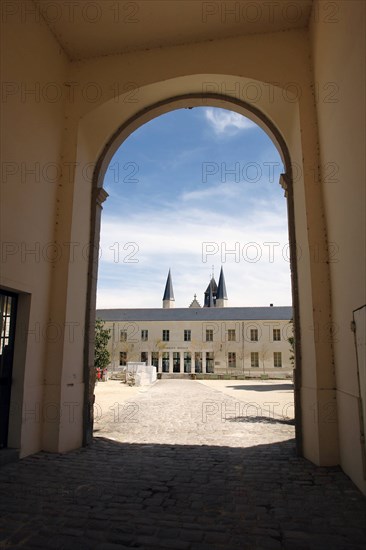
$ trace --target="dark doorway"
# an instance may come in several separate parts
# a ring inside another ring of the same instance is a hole
[[[0,448],[7,448],[10,404],[12,380],[12,375],[14,348],[15,326],[16,314],[17,296],[11,293],[0,291]]]

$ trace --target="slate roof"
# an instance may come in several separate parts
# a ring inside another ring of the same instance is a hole
[[[213,276],[212,277],[208,286],[204,294],[204,307],[214,307],[215,305],[217,289],[217,284]]]
[[[227,294],[225,281],[224,274],[222,266],[221,268],[219,280],[217,292],[216,299],[226,299],[227,301]]]
[[[163,297],[163,301],[166,300],[175,300],[174,297],[173,287],[172,283],[171,272],[169,268],[168,278],[167,276],[167,278],[166,285]]]
[[[101,309],[96,312],[97,317],[105,321],[212,321],[219,320],[227,321],[234,320],[242,321],[249,320],[257,321],[264,320],[290,320],[293,315],[293,309],[289,306],[274,306],[272,307],[230,307],[218,308],[214,307],[204,308],[179,308],[165,309],[161,308],[129,309]]]
[[[217,284],[213,276],[212,277],[209,283],[205,292],[205,294],[209,295],[210,289],[211,288],[213,294],[216,294],[217,290]]]

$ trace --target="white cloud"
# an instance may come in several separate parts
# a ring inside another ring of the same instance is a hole
[[[271,302],[284,305],[290,304],[290,283],[289,274],[287,224],[286,216],[276,210],[269,212],[266,207],[254,209],[239,220],[221,213],[210,213],[205,209],[184,207],[180,202],[176,209],[155,214],[134,215],[127,219],[111,218],[104,220],[101,236],[101,251],[100,268],[103,272],[103,283],[98,290],[98,307],[160,307],[168,268],[172,268],[176,307],[187,307],[196,292],[201,305],[203,292],[208,283],[212,265],[215,265],[215,273],[218,278],[220,264],[224,267],[231,306],[258,305],[267,305]],[[229,252],[237,250],[236,255]]]
[[[105,208],[102,215],[101,254],[99,265],[98,308],[131,308],[160,307],[168,270],[172,269],[176,307],[188,307],[195,293],[202,306],[204,290],[207,286],[213,264],[217,281],[221,264],[224,268],[230,306],[258,306],[273,303],[277,305],[289,305],[291,301],[290,268],[287,256],[288,248],[288,233],[285,201],[264,186],[271,182],[267,173],[255,184],[245,180],[226,181],[211,180],[211,186],[201,181],[201,186],[193,190],[184,184],[184,179],[195,177],[190,158],[203,156],[199,145],[197,149],[180,149],[167,160],[158,156],[159,168],[169,173],[172,190],[160,185],[158,170],[153,162],[148,165],[144,176],[149,185],[143,197],[136,191],[130,201],[126,199],[128,190],[111,186],[112,209]],[[233,135],[257,127],[254,123],[239,114],[224,110],[206,108],[204,115],[211,134],[221,137]],[[262,167],[278,157],[273,148],[259,149],[256,160]],[[203,243],[212,243],[212,253],[203,257]],[[178,164],[180,169],[178,181],[174,181]],[[225,147],[221,139],[220,144],[225,159]],[[208,142],[206,155],[210,159]],[[229,252],[235,250],[237,255]]]
[[[232,183],[225,184],[221,183],[217,185],[182,193],[180,197],[183,201],[198,201],[203,199],[207,199],[214,198],[216,195],[221,200],[228,198],[235,198],[238,196],[238,192],[239,186],[236,184],[230,184]]]
[[[250,129],[256,127],[255,123],[240,114],[222,109],[207,108],[205,111],[206,120],[210,123],[216,134],[220,135],[237,133],[238,131]]]

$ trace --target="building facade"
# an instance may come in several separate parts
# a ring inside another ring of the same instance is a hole
[[[163,298],[163,309],[110,309],[97,311],[97,317],[103,320],[111,333],[109,348],[112,370],[124,365],[131,361],[141,361],[154,366],[163,376],[201,374],[228,374],[234,376],[250,376],[291,377],[293,368],[293,354],[289,340],[293,335],[292,316],[292,307],[227,307],[228,301],[224,274],[222,269],[218,285],[213,276],[204,294],[204,304],[202,308],[196,297],[188,308],[174,308],[175,303],[171,273],[169,272]]]

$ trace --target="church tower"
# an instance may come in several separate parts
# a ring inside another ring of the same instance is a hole
[[[204,294],[204,307],[215,307],[216,303],[216,299],[217,291],[218,288],[214,276],[213,272],[211,278],[211,279],[209,284]]]
[[[170,268],[169,271],[167,279],[164,293],[163,298],[163,308],[174,308],[175,306],[175,301],[172,282],[171,273]]]
[[[222,266],[221,268],[219,280],[217,291],[216,300],[216,307],[223,307],[227,306],[227,302],[228,300],[225,281],[224,274]]]

